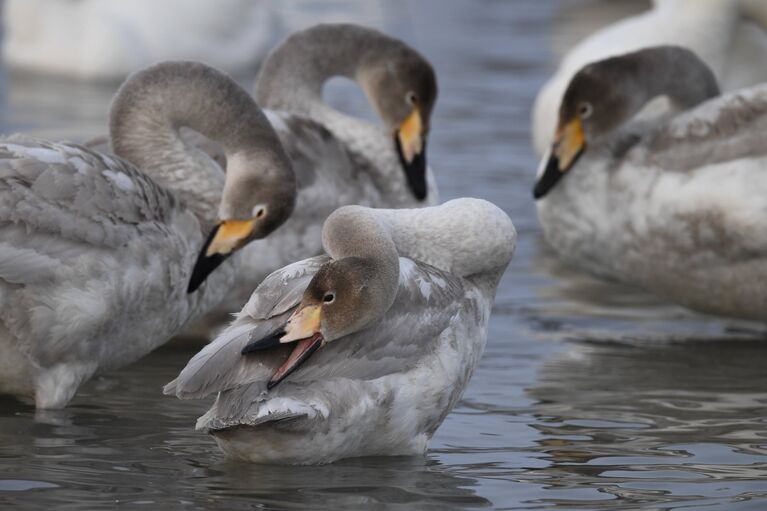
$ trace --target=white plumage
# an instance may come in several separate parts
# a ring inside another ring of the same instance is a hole
[[[764,135],[767,125],[767,87],[760,85],[715,98],[665,121],[629,124],[598,144],[592,144],[549,194],[536,205],[546,239],[564,259],[593,273],[641,286],[688,307],[705,312],[748,319],[767,320],[767,291],[763,284],[767,276],[767,157]]]
[[[164,60],[192,59],[204,62],[234,73],[252,69],[264,55],[270,41],[273,13],[268,3],[260,0],[133,0],[126,2],[119,0],[6,0],[4,7],[5,38],[2,51],[5,61],[15,67],[77,78],[120,80],[133,71]]]

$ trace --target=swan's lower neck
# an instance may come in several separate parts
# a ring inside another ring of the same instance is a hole
[[[613,268],[620,263],[622,253],[630,248],[626,244],[632,241],[631,234],[648,209],[647,200],[653,193],[658,170],[633,163],[629,157],[617,164],[609,148],[609,143],[604,146],[590,148],[592,154],[584,154],[545,198],[536,203],[538,214],[546,239],[565,258],[587,266],[593,273],[603,273],[605,268]]]
[[[135,144],[141,147],[141,151],[151,156],[151,160],[139,158],[135,159],[130,156],[120,155],[128,158],[142,170],[152,177],[156,182],[172,191],[175,196],[182,200],[197,218],[204,233],[212,229],[217,219],[217,210],[222,194],[224,182],[224,173],[203,151],[186,143],[177,131],[170,128],[166,130],[148,130],[143,137],[138,126],[132,135]]]

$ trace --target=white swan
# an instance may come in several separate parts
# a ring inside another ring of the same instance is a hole
[[[103,79],[120,80],[133,71],[163,60],[191,59],[206,62],[232,73],[253,69],[268,47],[273,17],[269,3],[257,0],[132,0],[128,2],[116,0],[7,0],[4,5],[5,38],[3,44],[4,61],[14,67],[84,79]]]
[[[320,254],[322,250],[321,235],[323,222],[336,208],[352,204],[390,208],[419,207],[438,203],[437,190],[431,170],[426,166],[426,142],[437,91],[436,78],[432,67],[422,55],[402,42],[375,30],[350,24],[322,24],[292,35],[269,55],[256,82],[256,100],[266,111],[292,163],[297,183],[296,205],[290,219],[270,237],[250,244],[243,254],[246,276],[230,293],[213,319],[240,309],[260,281],[275,270],[295,261]],[[326,104],[321,98],[322,87],[329,78],[340,75],[356,80],[362,87],[383,121],[383,126],[345,115]],[[219,256],[205,248],[211,259]]]
[[[111,108],[110,133],[117,156],[98,153],[73,144],[45,142],[21,136],[0,139],[0,355],[0,392],[33,399],[39,409],[64,407],[80,385],[98,371],[126,365],[159,346],[187,322],[218,303],[235,278],[235,265],[226,265],[199,294],[186,293],[195,256],[206,232],[219,222],[214,245],[225,246],[266,235],[282,223],[292,210],[295,188],[291,167],[272,128],[248,94],[223,74],[199,63],[163,63],[135,74],[120,88]],[[222,143],[228,160],[226,179],[220,169],[203,153],[183,144],[177,129],[185,124]]]
[[[217,393],[216,403],[197,423],[198,429],[211,433],[227,456],[258,462],[293,464],[318,464],[354,456],[421,454],[438,426],[459,399],[484,349],[489,315],[499,281],[512,256],[517,235],[508,216],[492,204],[478,199],[457,199],[436,207],[405,210],[377,210],[352,205],[338,210],[325,222],[323,238],[327,254],[291,264],[269,276],[258,288],[240,314],[222,335],[196,355],[164,392],[183,398],[198,398]]]
[[[654,8],[646,13],[620,21],[593,34],[577,45],[564,57],[557,71],[542,88],[536,97],[532,114],[532,128],[533,144],[538,154],[543,154],[551,142],[556,124],[558,110],[565,89],[576,72],[588,63],[655,45],[678,45],[691,49],[710,66],[723,88],[730,90],[767,81],[767,33],[764,28],[767,17],[758,2],[745,0],[654,0]],[[760,25],[747,21],[754,18]]]
[[[564,260],[590,272],[643,287],[690,308],[719,315],[767,321],[767,200],[767,86],[763,84],[719,97],[715,78],[705,64],[690,51],[677,47],[656,47],[589,64],[574,77],[564,96],[557,132],[550,158],[545,158],[534,193],[545,238]],[[639,121],[631,119],[647,102],[664,94],[682,112],[665,119]]]

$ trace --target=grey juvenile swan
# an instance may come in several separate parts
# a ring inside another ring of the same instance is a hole
[[[484,349],[488,320],[498,283],[512,257],[517,237],[510,218],[496,206],[479,199],[457,199],[436,207],[393,210],[348,206],[335,211],[325,222],[322,236],[327,254],[300,261],[274,272],[259,286],[234,322],[215,340],[194,357],[164,392],[183,398],[201,398],[214,393],[218,397],[210,410],[198,420],[197,429],[211,433],[227,456],[257,462],[288,464],[319,464],[354,456],[422,454],[438,426],[458,401]]]
[[[767,178],[767,85],[763,84],[720,96],[714,75],[696,55],[684,48],[661,46],[603,60],[584,67],[571,81],[559,110],[559,126],[549,157],[544,158],[534,193],[545,238],[563,259],[589,272],[645,288],[697,311],[745,319],[767,321]],[[665,94],[677,110],[665,119],[650,121],[631,121],[648,100]]]
[[[248,239],[266,236],[288,218],[294,204],[295,185],[291,166],[271,126],[249,95],[227,76],[205,65],[188,62],[169,62],[156,65],[132,75],[118,91],[110,111],[110,134],[116,156],[103,154],[72,144],[47,142],[18,135],[0,139],[0,363],[0,392],[33,399],[38,408],[63,408],[81,384],[98,371],[127,365],[164,342],[188,321],[215,306],[235,279],[234,265],[225,265],[201,293],[187,294],[190,274],[204,234],[219,222],[220,228],[211,243],[221,251],[235,244],[231,235],[249,225]],[[177,130],[186,125],[223,144],[228,163],[226,176],[205,154],[183,143]]]
[[[419,207],[438,203],[436,187],[425,157],[430,118],[437,94],[436,78],[432,67],[422,55],[401,41],[372,29],[348,24],[324,24],[293,34],[270,54],[263,66],[255,86],[256,101],[264,108],[290,159],[296,175],[297,199],[293,214],[283,227],[268,238],[254,242],[244,252],[243,277],[229,295],[220,312],[230,313],[241,308],[257,284],[273,271],[295,261],[320,254],[322,250],[321,235],[323,222],[338,207],[355,204],[388,208]],[[346,115],[332,108],[322,100],[322,87],[333,76],[343,76],[357,81],[383,120],[383,127]],[[199,284],[224,256],[205,246],[194,284]],[[240,235],[249,235],[246,227]]]

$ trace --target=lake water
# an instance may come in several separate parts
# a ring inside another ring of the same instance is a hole
[[[102,509],[108,506],[153,509],[474,509],[665,509],[741,511],[767,509],[767,344],[762,326],[699,316],[632,289],[597,281],[562,267],[543,245],[530,192],[537,163],[529,144],[529,110],[535,93],[557,62],[552,50],[617,15],[642,7],[638,2],[573,2],[527,0],[470,2],[429,0],[420,2],[388,2],[386,8],[370,9],[368,21],[408,39],[434,62],[440,81],[440,97],[433,121],[429,155],[445,199],[461,196],[485,197],[507,210],[519,230],[518,250],[498,292],[486,353],[461,402],[438,431],[425,458],[352,459],[321,467],[267,467],[228,462],[220,455],[212,439],[193,430],[194,422],[209,404],[162,397],[160,387],[174,376],[198,348],[184,343],[169,344],[132,366],[90,381],[66,410],[35,415],[34,409],[11,400],[0,401],[0,508]],[[78,140],[104,132],[106,107],[114,88],[31,77],[13,77],[0,73],[0,129]],[[330,88],[330,97],[348,111],[370,113],[361,96],[342,83]]]

